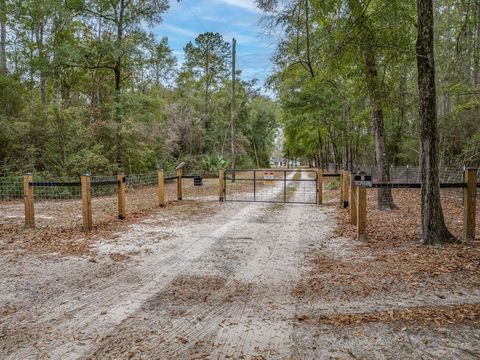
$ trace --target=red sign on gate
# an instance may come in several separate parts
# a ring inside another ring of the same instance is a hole
[[[274,176],[274,172],[272,171],[264,171],[264,184],[269,185],[271,185],[275,182],[273,181],[275,177]]]

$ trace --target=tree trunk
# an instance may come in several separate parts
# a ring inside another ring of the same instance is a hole
[[[386,147],[385,142],[384,117],[382,104],[381,93],[376,65],[374,49],[369,43],[363,48],[363,52],[365,63],[366,75],[366,79],[372,110],[372,129],[374,134],[375,154],[375,164],[376,170],[381,182],[390,182],[390,172]],[[382,188],[378,190],[378,208],[382,210],[391,210],[396,208],[390,188]]]
[[[391,157],[390,164],[392,164],[397,167],[399,163],[399,156],[398,156],[401,151],[401,145],[403,141],[404,127],[406,124],[406,105],[405,100],[407,96],[406,88],[407,84],[406,71],[404,71],[401,76],[399,83],[399,89],[398,112],[398,116],[395,117],[393,135],[391,140],[390,155]]]
[[[476,35],[475,39],[474,56],[474,84],[477,89],[480,85],[480,2],[477,2],[476,17]]]
[[[306,61],[308,69],[309,72],[311,77],[314,78],[315,77],[315,73],[313,69],[311,58],[310,41],[310,35],[309,14],[309,1],[305,0],[305,17],[306,39]]]
[[[435,71],[434,56],[434,33],[433,0],[417,0],[417,22],[418,28],[416,49],[417,53],[418,84],[419,92],[419,113],[421,121],[420,132],[421,140],[420,155],[422,184],[421,205],[422,239],[424,244],[435,244],[456,241],[445,225],[441,204],[438,165],[438,137],[436,103]]]
[[[364,25],[365,28],[361,34],[361,43],[360,48],[364,59],[366,83],[369,94],[370,103],[372,108],[372,129],[374,134],[375,152],[375,164],[377,173],[381,182],[389,182],[390,178],[388,158],[385,141],[384,118],[382,100],[383,95],[377,70],[376,55],[373,45],[376,41],[373,37],[373,32]],[[378,208],[382,210],[390,210],[396,208],[392,196],[391,189],[387,188],[378,189]],[[364,18],[365,14],[362,3],[358,0],[349,0],[348,2],[352,12],[358,23],[366,23]]]
[[[41,106],[42,112],[45,112],[47,99],[46,92],[46,87],[45,64],[46,57],[44,47],[44,31],[45,23],[43,21],[39,24],[35,30],[35,39],[38,51],[38,56],[41,61],[40,70],[39,68],[40,76],[40,86]]]
[[[345,96],[343,99],[343,123],[344,121],[343,128],[343,142],[344,140],[343,168],[346,170],[350,169],[349,168],[349,162],[350,158],[349,145],[349,133],[350,135],[349,128],[349,105],[348,100]]]
[[[7,70],[6,47],[6,22],[7,18],[6,13],[6,5],[5,0],[0,0],[0,75],[7,75]]]

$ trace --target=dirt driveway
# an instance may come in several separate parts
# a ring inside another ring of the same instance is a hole
[[[374,298],[320,297],[306,296],[302,285],[317,264],[319,253],[327,264],[324,281],[326,285],[337,270],[336,263],[346,264],[355,257],[356,245],[352,241],[334,236],[336,210],[332,207],[212,202],[187,203],[162,208],[121,233],[93,242],[88,255],[67,257],[54,254],[19,254],[13,248],[3,251],[0,261],[0,351],[5,359],[33,359],[42,358],[65,359],[90,358],[133,359],[228,359],[417,358],[478,358],[480,346],[479,325],[474,322],[442,322],[413,326],[407,320],[395,322],[382,318],[356,321],[352,314],[375,313],[394,316],[393,312],[414,310],[418,307],[435,306],[442,312],[456,306],[477,306],[480,301],[480,292],[477,286],[466,287],[452,296],[419,294],[375,294]]]

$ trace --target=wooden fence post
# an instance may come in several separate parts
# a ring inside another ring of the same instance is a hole
[[[343,173],[343,188],[342,192],[343,196],[343,208],[348,208],[349,204],[349,172],[346,170],[344,170]]]
[[[340,173],[339,182],[339,207],[342,208],[343,208],[343,174],[343,170],[340,170],[339,175]]]
[[[176,168],[177,186],[177,198],[178,200],[182,200],[183,195],[182,174],[183,172],[181,168],[177,169]]]
[[[464,236],[465,240],[475,240],[476,214],[476,197],[477,191],[476,187],[477,177],[477,169],[471,167],[466,169],[465,168],[464,178],[466,183],[466,187],[464,190]]]
[[[357,240],[361,241],[365,240],[366,228],[366,214],[367,210],[366,197],[366,187],[362,186],[356,187],[357,191]]]
[[[318,169],[317,172],[317,205],[322,205],[323,203],[323,171],[322,169]]]
[[[162,170],[160,170],[157,172],[158,176],[158,199],[159,205],[160,207],[164,207],[165,205],[164,182],[164,171]]]
[[[32,228],[35,226],[34,205],[34,199],[33,186],[30,185],[31,182],[33,182],[33,178],[31,174],[27,174],[23,176],[24,205],[25,223],[25,228]]]
[[[83,226],[84,231],[88,232],[92,230],[92,223],[93,225],[92,217],[91,194],[91,180],[90,175],[86,174],[81,176],[81,184],[82,204]]]
[[[219,201],[222,202],[224,201],[225,187],[225,171],[223,170],[219,170]]]
[[[349,203],[350,211],[350,221],[351,225],[356,225],[357,221],[357,211],[356,188],[354,178],[354,174],[350,172],[350,199]]]
[[[126,179],[124,174],[119,174],[118,176],[117,174],[118,186],[118,218],[122,220],[125,219],[126,213],[125,191],[126,189]]]

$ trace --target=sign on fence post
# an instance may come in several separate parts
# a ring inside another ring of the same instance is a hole
[[[118,218],[122,220],[125,219],[126,212],[125,205],[125,195],[126,179],[124,174],[119,174],[118,176],[117,174],[118,186]]]
[[[477,188],[476,190],[477,175],[476,177],[477,169],[475,168],[467,168],[465,171],[464,176],[466,184],[466,188],[464,190],[464,236],[465,240],[475,240],[476,214],[476,200]]]
[[[86,174],[81,176],[81,183],[82,205],[83,229],[87,232],[91,231],[93,222],[92,219],[91,194],[91,180],[90,175]]]
[[[165,205],[164,185],[164,171],[162,170],[158,170],[157,174],[158,176],[158,202],[160,207],[164,207]]]
[[[219,170],[219,201],[222,202],[224,201],[225,187],[225,171],[223,170]]]
[[[355,186],[360,187],[372,187],[372,176],[364,173],[360,173],[360,174],[354,176],[354,178]]]
[[[33,182],[33,178],[31,174],[26,174],[23,178],[24,201],[25,219],[25,228],[32,228],[35,226],[34,207],[34,198],[33,187],[29,184]]]
[[[366,230],[367,203],[366,194],[366,187],[372,187],[372,177],[362,172],[359,174],[354,176],[354,180],[356,188],[357,214],[357,240],[365,240]]]
[[[354,174],[350,172],[350,183],[349,181],[350,189],[350,199],[349,203],[350,211],[350,221],[351,225],[356,225],[357,221],[357,207],[356,194],[356,190]]]
[[[322,169],[318,169],[317,172],[317,205],[322,205],[323,201],[323,171]]]

